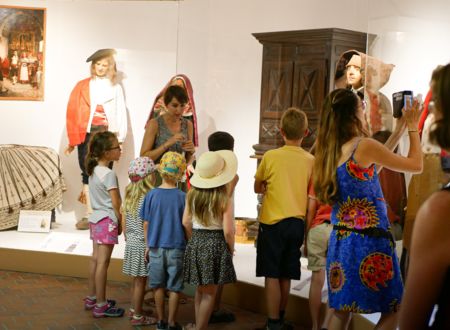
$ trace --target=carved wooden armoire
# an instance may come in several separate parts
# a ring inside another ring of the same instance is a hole
[[[265,151],[281,146],[283,142],[279,129],[279,122],[283,111],[292,106],[298,107],[308,115],[309,128],[313,133],[303,140],[303,147],[307,149],[313,144],[315,137],[314,133],[318,125],[319,113],[324,99],[328,92],[334,89],[334,71],[340,54],[347,50],[352,49],[365,52],[367,41],[367,33],[334,28],[323,29],[262,33],[254,33],[253,35],[263,46],[261,93],[259,132],[259,143],[253,146],[256,158],[260,158]]]

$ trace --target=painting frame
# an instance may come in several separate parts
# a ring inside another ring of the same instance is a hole
[[[44,101],[45,63],[46,29],[46,8],[0,5],[0,101],[8,100]]]

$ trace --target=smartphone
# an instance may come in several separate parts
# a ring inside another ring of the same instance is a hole
[[[402,110],[408,103],[408,105],[412,105],[413,101],[413,92],[409,90],[405,90],[407,91],[403,91],[397,92],[392,94],[393,112],[393,117],[396,118],[400,118],[402,115]]]

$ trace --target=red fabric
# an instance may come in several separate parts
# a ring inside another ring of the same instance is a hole
[[[424,101],[423,110],[420,117],[418,127],[419,133],[421,137],[422,135],[422,133],[425,121],[428,115],[429,111],[429,103],[431,102],[432,98],[432,92],[433,91],[429,90],[426,96]]]
[[[310,229],[323,223],[326,221],[330,221],[331,217],[332,209],[332,207],[326,204],[323,204],[318,202],[318,206],[317,207],[315,216],[311,224]],[[315,198],[316,194],[315,193],[313,184],[310,184],[308,195]]]
[[[146,126],[147,126],[149,120],[152,119],[156,108],[159,104],[160,107],[162,102],[163,104],[162,98],[166,89],[171,86],[173,81],[178,78],[183,80],[188,97],[188,104],[186,105],[185,112],[192,112],[193,120],[193,142],[195,146],[198,146],[198,136],[197,121],[195,104],[193,94],[193,89],[190,80],[186,75],[182,74],[177,74],[171,78],[164,88],[160,92],[156,97],[152,106],[150,114],[147,121]]]
[[[66,126],[70,146],[76,146],[84,142],[86,135],[87,126],[89,121],[90,113],[90,104],[89,85],[90,77],[77,83],[70,95],[67,107],[66,120]]]
[[[92,125],[97,126],[108,126],[108,123],[106,115],[104,109],[102,105],[97,105],[96,108],[93,118],[92,123]]]

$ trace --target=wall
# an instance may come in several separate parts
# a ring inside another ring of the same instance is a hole
[[[23,1],[11,0],[1,4],[7,5],[40,7],[47,8],[47,29],[45,87],[45,98],[44,102],[20,101],[0,101],[0,144],[44,145],[53,148],[60,153],[68,189],[64,196],[62,214],[76,218],[82,211],[76,199],[81,187],[76,152],[66,157],[63,152],[67,142],[65,127],[65,114],[68,97],[75,83],[88,76],[89,66],[84,60],[98,48],[117,48],[118,70],[122,72],[130,123],[122,159],[116,167],[122,188],[127,184],[126,169],[128,161],[138,154],[144,130],[144,125],[154,98],[170,77],[177,72],[187,74],[193,83],[199,121],[200,148],[198,154],[204,151],[207,136],[216,129],[228,131],[236,138],[236,152],[240,161],[239,174],[241,179],[236,192],[236,216],[256,216],[256,198],[253,192],[253,178],[257,162],[248,157],[253,153],[252,145],[258,143],[258,132],[262,47],[250,33],[274,31],[336,27],[365,31],[367,5],[360,1],[348,0],[337,3],[331,0],[319,2],[312,0],[221,0],[151,1],[65,1],[61,0]]]

